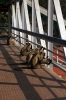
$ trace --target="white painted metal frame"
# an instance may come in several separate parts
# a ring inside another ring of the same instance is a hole
[[[15,11],[15,5],[12,4],[12,26],[15,27],[16,27],[16,22]],[[15,33],[14,29],[13,31],[12,29],[12,33]],[[12,35],[13,37],[13,34]]]
[[[62,39],[66,40],[66,32],[63,18],[61,9],[59,0],[48,0],[48,36],[52,36],[53,38],[53,1],[54,3],[54,4],[56,12],[57,19],[58,23],[61,36]],[[15,27],[23,29],[26,29],[26,27],[28,31],[31,31],[31,28],[29,18],[27,4],[28,0],[23,0],[22,6],[21,10],[22,9],[21,13],[22,11],[22,20],[21,17],[19,3],[18,1],[16,4],[16,13],[15,10],[15,5],[12,5],[12,26]],[[35,32],[36,32],[36,19],[37,17],[37,21],[40,35],[41,34],[44,34],[43,25],[42,26],[41,14],[40,16],[42,9],[40,12],[40,8],[38,0],[32,0],[32,31]],[[28,35],[29,42],[30,41],[31,41],[35,43],[36,43],[36,38],[32,36]],[[51,50],[53,49],[53,44],[49,42],[48,43],[48,49]],[[41,38],[41,44],[43,47],[47,47],[46,46],[45,40],[42,40]],[[24,33],[20,33],[20,36],[24,38],[26,38],[26,35]],[[48,55],[50,59],[52,59],[52,55],[49,51],[48,54]],[[17,33],[18,35],[19,33],[15,30],[13,30],[11,31],[15,33],[15,38]],[[24,43],[22,44],[26,44],[26,40],[22,39],[24,40],[20,42]],[[32,48],[34,49],[37,47],[33,44],[32,43]],[[66,57],[66,47],[64,47],[65,55]],[[49,69],[52,69],[52,65],[51,65],[47,67],[51,68]]]
[[[53,1],[52,0],[48,0],[48,36],[54,37],[53,36]],[[54,51],[53,50],[53,43],[48,42],[48,50]],[[48,55],[50,59],[54,58],[52,57],[52,53],[48,51]],[[52,66],[52,65],[51,63],[48,67],[51,69],[53,69]]]
[[[19,28],[19,24],[18,17],[18,3],[16,1],[16,27]],[[17,39],[16,44],[19,45],[19,41],[18,43],[19,39],[19,33],[20,32],[16,31],[17,36],[16,37],[16,41]]]
[[[15,5],[12,4],[12,25],[13,27],[16,27],[16,15],[15,15]],[[16,35],[17,33],[16,33],[16,30],[12,30],[12,36],[16,37]],[[14,40],[15,43],[16,44],[16,41]],[[15,33],[13,34],[13,33]],[[14,35],[14,34],[16,34]]]
[[[19,2],[16,2],[16,27],[22,29],[22,21],[21,17],[20,8]],[[24,37],[22,35],[22,32],[19,33],[17,30],[17,35],[21,37]],[[23,39],[21,38],[20,41],[18,36],[17,38],[17,40],[21,42],[22,44]],[[19,43],[18,41],[18,45],[21,45]]]
[[[40,34],[44,34],[42,23],[40,12],[40,9],[38,0],[34,0],[36,12],[37,21],[38,25],[39,31]],[[46,46],[45,40],[42,40],[41,38],[41,44],[43,47],[47,47]],[[46,52],[46,51],[45,50],[45,52]]]
[[[47,9],[43,8],[44,7],[40,6],[40,12],[45,15],[47,16]],[[56,21],[57,21],[56,16],[57,15],[53,14],[53,20]],[[30,0],[27,1],[29,2],[27,2],[30,7],[32,7],[32,5]],[[64,20],[65,25],[66,27],[66,20]]]
[[[11,34],[11,27],[10,16],[10,4],[8,7],[8,26],[9,24],[8,29],[8,35],[10,38]]]
[[[36,32],[36,14],[35,7],[34,0],[32,0],[32,32]],[[36,37],[33,37],[32,35],[32,41],[33,43],[37,43],[37,41]],[[35,49],[37,46],[33,44],[32,45],[32,49]]]
[[[53,0],[54,2],[54,3],[56,14],[59,27],[61,38],[62,39],[66,40],[66,32],[64,22],[62,12],[60,4],[60,1],[58,0]],[[64,52],[66,57],[66,47],[64,47]]]
[[[27,5],[27,0],[23,0],[24,7],[25,15],[26,22],[27,30],[30,31],[31,31],[29,18]],[[30,41],[32,40],[30,35],[28,35],[29,42]]]
[[[21,7],[21,11],[22,23],[22,29],[26,30],[26,22],[25,15],[24,6],[23,1]],[[26,42],[26,40],[25,40],[26,38],[26,34],[22,33],[22,37],[23,36],[24,39],[25,38],[24,40],[23,38],[23,41],[22,42],[25,46]]]

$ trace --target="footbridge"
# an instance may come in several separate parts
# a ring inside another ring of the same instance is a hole
[[[37,40],[37,38],[40,38],[40,45],[46,48],[46,54],[52,59],[53,59],[52,56],[53,58],[52,54],[53,56],[52,50],[53,52],[53,47],[54,44],[58,44],[63,47],[63,51],[60,51],[61,53],[63,52],[64,54],[64,62],[65,60],[66,52],[66,48],[64,44],[66,44],[65,42],[66,38],[66,32],[65,28],[66,22],[63,18],[62,12],[61,9],[60,2],[59,0],[55,1],[55,0],[51,2],[49,0],[48,5],[48,11],[40,6],[39,7],[39,2],[38,0],[34,1],[28,0],[27,1],[26,0],[22,1],[15,2],[17,3],[15,5],[13,0],[13,4],[12,2],[10,2],[6,4],[11,4],[12,6],[11,5],[12,9],[12,25],[10,25],[10,20],[9,23],[9,32],[10,34],[10,29],[12,32],[13,33],[8,35],[10,35],[15,36],[17,41],[19,41],[19,37],[21,41],[21,45],[19,42],[15,42],[18,43],[16,44],[22,46],[26,44],[26,39],[28,39],[28,41],[30,41],[32,45],[32,49],[35,49],[37,45],[36,46]],[[59,33],[61,37],[62,38],[54,38],[53,35],[53,23],[55,20],[58,24],[59,28]],[[47,23],[48,21],[47,29],[47,33],[46,33],[43,28],[43,24],[42,20],[43,21],[41,17],[41,13],[42,14],[46,17],[47,17]],[[61,67],[63,66],[59,63],[56,63],[54,60],[53,62],[56,66],[57,64],[59,68],[60,67],[64,70],[66,71],[66,68],[65,67]],[[56,15],[56,17],[53,13],[53,10],[55,7]],[[52,65],[50,65],[49,68],[52,69]],[[30,15],[30,10],[32,10],[32,12]],[[53,5],[54,3],[54,7],[53,9]],[[40,34],[36,34],[36,32],[38,33]],[[56,48],[54,48],[54,49],[58,49]],[[31,7],[30,9],[28,8]],[[37,30],[38,28],[38,32]],[[26,37],[27,34],[27,38]],[[30,18],[31,17],[33,18]],[[49,52],[50,51],[52,52]]]
[[[0,87],[0,91],[1,91],[0,95],[0,99],[3,100],[59,100],[66,100],[66,31],[65,27],[66,25],[66,21],[63,17],[62,11],[60,3],[60,0],[50,0],[46,1],[47,3],[47,9],[40,6],[39,0],[1,0],[0,3],[0,12],[8,12],[8,26],[2,25],[1,24],[0,29],[2,29],[7,28],[8,32],[8,34],[6,35],[0,35],[0,77],[1,75],[0,82],[1,86]],[[26,56],[22,56],[20,59],[20,49],[25,46],[27,42],[31,43],[32,47],[32,49],[34,49],[38,46],[42,47],[45,49],[46,57],[48,56],[51,60],[52,58],[52,63],[49,65],[44,64],[43,66],[42,64],[40,69],[29,69],[27,65],[24,63],[26,60]],[[15,45],[7,45],[7,39],[11,36],[13,36]],[[53,28],[54,26],[58,27],[59,33],[60,37],[54,37],[53,35],[54,33]],[[47,26],[46,27],[45,29],[45,22]],[[54,10],[55,12],[55,13],[53,12]],[[66,4],[66,1],[64,1],[65,2]]]

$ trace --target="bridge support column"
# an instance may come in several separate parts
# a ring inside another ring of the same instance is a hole
[[[12,27],[16,27],[16,15],[15,10],[15,6],[16,5],[12,4]],[[16,39],[16,35],[17,33],[15,32],[17,31],[12,29],[12,37],[13,35]],[[14,40],[14,41],[16,45],[16,40]]]
[[[25,13],[24,8],[24,4],[22,2],[22,10],[21,8],[22,12],[21,10],[22,14],[22,28],[25,29],[26,29],[26,24]],[[26,34],[22,33],[23,34],[23,38],[25,38],[25,39],[22,39],[23,41],[24,46],[26,44],[26,40],[25,40],[26,38]]]
[[[20,9],[19,5],[20,7],[19,2],[16,2],[16,27],[18,28],[22,28],[22,23],[20,11]],[[16,43],[19,47],[20,46],[20,42],[19,44],[20,38],[19,39],[20,35],[22,38],[22,33],[18,31],[16,31],[17,35],[16,33],[17,37],[16,38]],[[22,40],[21,41],[22,43]]]
[[[36,14],[35,7],[34,0],[32,0],[32,32],[36,32]],[[32,35],[32,42],[36,43],[37,41],[36,37],[33,37]],[[36,45],[32,44],[32,49],[35,49],[36,47]]]
[[[11,31],[10,26],[11,26],[10,19],[10,4],[8,7],[8,27],[9,25],[8,30],[8,36],[10,37],[11,36],[11,32],[9,31]]]
[[[34,0],[36,12],[37,21],[38,25],[39,31],[40,34],[44,34],[43,26],[42,23],[40,11],[39,2],[38,0]],[[41,39],[40,38],[41,44],[42,46],[46,48],[46,44],[45,40]],[[45,51],[46,53],[46,50]]]
[[[27,4],[27,0],[23,0],[24,8],[23,8],[25,12],[25,16],[27,29],[29,31],[31,31],[29,18],[28,9]],[[31,41],[31,36],[29,34],[28,37],[29,41]]]
[[[53,0],[48,0],[48,36],[54,37],[53,36]],[[52,51],[53,51],[53,43],[48,42],[48,49]],[[51,60],[52,58],[52,53],[48,51],[48,55]],[[52,65],[51,63],[48,67],[48,68],[53,69]]]

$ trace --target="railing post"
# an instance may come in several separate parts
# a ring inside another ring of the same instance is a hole
[[[53,36],[53,1],[52,0],[48,0],[48,36],[54,37]],[[48,49],[52,51],[53,49],[53,44],[49,42],[48,43]],[[48,55],[51,60],[52,58],[52,53],[48,51]],[[51,63],[48,67],[51,69],[52,69],[52,65]]]
[[[12,4],[12,27],[16,27],[16,17],[15,8],[15,4]],[[12,36],[14,36],[16,38],[17,33],[15,32],[17,31],[12,29]],[[16,43],[15,39],[14,42]]]
[[[11,34],[10,30],[11,32],[10,25],[11,27],[10,18],[10,4],[8,7],[8,34],[9,38],[11,35],[10,32]]]
[[[32,32],[36,32],[36,14],[35,7],[34,0],[32,0]],[[37,42],[36,37],[33,37],[32,35],[32,42],[36,43]],[[35,49],[36,47],[36,45],[32,44],[32,49]]]
[[[19,6],[19,2],[16,2],[16,27],[19,28],[19,21],[18,17],[19,18],[18,16],[19,12],[18,14],[19,10],[18,12]],[[16,44],[19,45],[20,45],[18,41],[19,41],[19,31],[16,31]]]
[[[22,28],[25,29],[26,29],[26,23],[25,14],[24,7],[24,3],[22,1],[22,6],[21,11],[22,9],[21,13],[22,11]],[[26,44],[26,40],[24,39],[23,40],[23,44],[25,45]],[[22,33],[23,34],[23,38],[27,38],[26,37],[26,34]]]
[[[58,62],[58,48],[57,50],[57,64]]]
[[[23,8],[25,12],[26,25],[28,31],[31,31],[29,18],[28,9],[27,4],[27,0],[23,0],[24,8]],[[31,41],[31,36],[29,34],[28,37],[29,41]]]
[[[34,0],[36,12],[37,22],[39,30],[40,35],[41,34],[44,34],[43,26],[42,23],[40,10],[39,1],[38,0]],[[42,46],[45,47],[46,47],[46,43],[45,40],[40,39],[41,43]],[[46,50],[45,51],[46,53]]]
[[[18,22],[17,25],[18,23],[17,27],[21,29],[22,29],[22,22],[20,9],[20,3],[18,1],[16,5],[17,9],[16,7],[17,12],[16,12],[17,14],[16,18],[17,16],[17,20],[16,21]],[[18,35],[19,45],[21,46],[22,41],[23,43],[23,39],[21,38],[20,40],[20,36],[21,37],[23,37],[22,32],[19,32]]]

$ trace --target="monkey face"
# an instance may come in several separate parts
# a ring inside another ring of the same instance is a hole
[[[49,64],[51,63],[53,63],[51,62],[53,61],[48,58],[44,58],[41,63],[44,64],[50,65]]]
[[[28,41],[28,43],[26,43],[26,46],[30,46],[31,45]]]
[[[28,52],[31,50],[32,46],[30,43],[27,45],[26,51],[27,49],[27,53]]]
[[[43,59],[45,57],[45,53],[46,52],[42,51],[41,50],[40,55]]]
[[[20,51],[21,52],[20,55],[24,56],[25,54],[26,56],[28,51],[29,53],[31,46],[31,44],[29,43],[25,43],[27,44],[23,47],[22,48]]]

